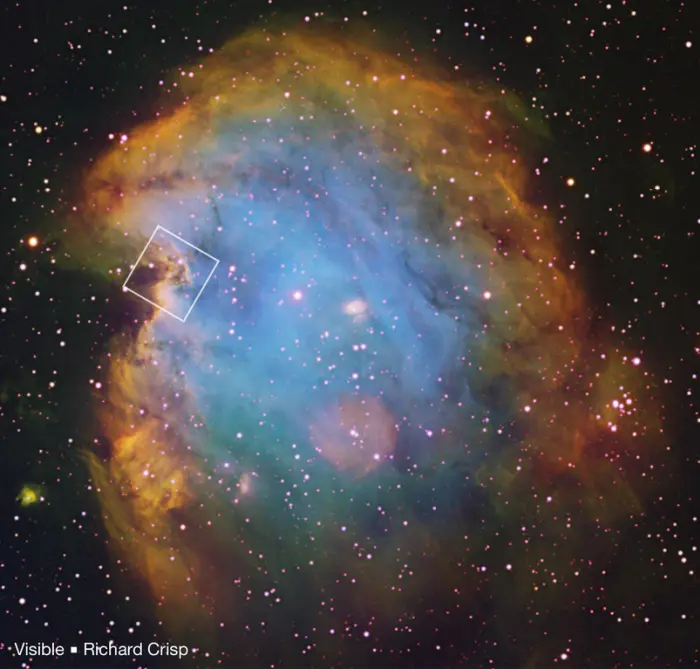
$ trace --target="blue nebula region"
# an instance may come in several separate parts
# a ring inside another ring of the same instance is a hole
[[[369,473],[396,479],[397,473],[433,462],[453,441],[454,423],[473,408],[466,376],[457,372],[465,366],[465,351],[471,330],[480,327],[479,278],[458,252],[434,239],[423,217],[440,215],[439,209],[413,176],[384,168],[367,135],[338,154],[336,140],[304,146],[295,141],[275,142],[281,131],[273,125],[251,126],[243,134],[265,144],[266,150],[242,150],[239,136],[222,134],[207,162],[214,164],[236,151],[235,165],[226,173],[221,170],[209,193],[179,197],[173,206],[161,201],[158,218],[169,222],[169,229],[221,260],[185,327],[159,317],[153,329],[156,338],[171,342],[180,376],[184,376],[208,427],[209,438],[197,447],[209,457],[244,471],[251,468],[264,480],[264,455],[270,458],[278,469],[300,469],[331,478],[344,471],[354,479]],[[461,458],[461,450],[450,449],[452,460]]]

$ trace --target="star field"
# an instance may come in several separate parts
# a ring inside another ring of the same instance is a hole
[[[497,2],[421,7],[349,3],[205,2],[182,7],[156,1],[139,3],[16,3],[3,9],[4,64],[0,82],[2,253],[0,280],[0,428],[4,454],[0,556],[0,666],[96,666],[94,658],[35,659],[17,654],[15,643],[183,643],[193,650],[188,658],[101,659],[98,666],[207,667],[687,666],[698,662],[697,362],[700,351],[700,296],[695,265],[698,223],[696,132],[697,9],[686,2]],[[193,247],[162,238],[137,261],[157,223]],[[183,324],[138,296],[182,314],[195,304]],[[212,264],[194,246],[221,261],[205,283]]]

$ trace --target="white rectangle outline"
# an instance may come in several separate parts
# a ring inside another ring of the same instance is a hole
[[[187,241],[176,235],[162,226],[157,225],[152,234],[128,275],[123,285],[123,290],[131,293],[139,297],[148,303],[183,323],[186,321],[219,264],[220,260],[211,255]],[[203,254],[216,262],[214,266],[184,317],[178,316],[133,290],[126,285],[143,257],[159,229],[171,235],[177,240],[186,244],[198,252]]]

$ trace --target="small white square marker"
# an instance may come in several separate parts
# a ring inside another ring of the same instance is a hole
[[[187,319],[209,281],[213,275],[220,261],[200,248],[188,242],[172,232],[158,224],[132,268],[123,284],[123,290],[138,296],[146,302],[176,319],[184,323]],[[211,261],[212,266],[203,284],[190,304],[184,307],[188,310],[183,314],[178,314],[151,300],[131,288],[127,285],[133,274],[139,265],[159,232],[168,235],[176,244],[183,244],[205,257]]]

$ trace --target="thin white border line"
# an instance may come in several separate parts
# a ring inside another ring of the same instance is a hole
[[[126,289],[126,285],[134,272],[136,268],[139,264],[142,258],[145,254],[150,244],[154,238],[157,232],[161,225],[157,225],[147,243],[139,256],[136,261],[133,265],[131,270],[128,275],[123,285]],[[133,294],[138,294],[137,292]]]
[[[184,323],[185,319],[169,311],[160,305],[159,305],[133,290],[125,286],[123,289],[139,297],[146,302],[150,304],[160,310],[173,317],[179,321]]]
[[[206,280],[193,302],[186,314],[182,322],[186,321],[194,307],[198,301],[202,293],[206,287],[218,265],[220,261],[212,256],[208,256],[215,260],[215,264],[208,276]]]
[[[152,234],[141,253],[132,267],[123,285],[123,290],[131,293],[139,297],[148,303],[183,323],[186,321],[219,264],[220,260],[196,246],[176,235],[162,226],[158,224]],[[160,230],[169,234],[177,240],[184,243],[198,252],[206,256],[215,262],[214,266],[210,272],[202,287],[184,317],[180,317],[128,287],[126,285],[148,249],[156,234]]]
[[[218,259],[204,251],[200,248],[180,237],[163,227],[157,224],[156,230],[160,229],[169,234],[177,240],[186,244],[195,250],[205,255],[218,263]],[[151,240],[149,240],[150,245]]]

